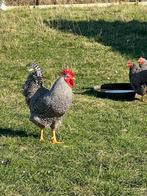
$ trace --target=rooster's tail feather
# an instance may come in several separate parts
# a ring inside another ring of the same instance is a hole
[[[37,63],[29,63],[31,64],[27,64],[26,66],[29,72],[36,73],[37,77],[42,78],[43,77],[41,69]]]

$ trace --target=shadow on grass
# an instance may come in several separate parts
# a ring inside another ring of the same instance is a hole
[[[107,93],[104,91],[102,91],[106,88],[102,89],[102,87],[100,91],[100,89],[98,90],[94,89],[94,87],[86,87],[88,88],[83,88],[81,92],[75,92],[74,94],[86,95],[91,96],[98,98],[105,99],[110,99],[116,101],[132,101],[136,99],[135,96],[135,92],[133,93],[120,93],[122,94],[118,93]],[[112,84],[102,84],[104,85],[100,85],[103,86],[109,86]],[[116,86],[120,83],[113,83],[113,85],[115,84]]]
[[[28,133],[22,130],[16,130],[9,128],[0,128],[0,137],[4,136],[9,137],[31,137],[38,138],[38,135],[33,133]]]
[[[44,24],[49,27],[52,28],[65,32],[74,33],[72,34],[78,35],[85,36],[90,39],[92,38],[93,39],[97,42],[101,43],[106,46],[111,46],[113,50],[115,50],[123,54],[134,56],[136,58],[142,56],[147,56],[147,49],[146,45],[147,41],[147,22],[141,22],[136,20],[128,21],[130,22],[116,21],[111,22],[103,20],[94,21],[96,20],[86,21],[82,21],[60,20],[44,20]]]

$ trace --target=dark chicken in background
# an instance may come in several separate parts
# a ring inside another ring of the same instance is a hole
[[[141,70],[146,70],[147,68],[147,60],[145,58],[141,57],[138,59],[139,67],[143,69]]]
[[[143,59],[142,57],[138,60],[139,66],[136,65],[129,60],[128,62],[129,72],[129,77],[130,83],[132,87],[135,91],[137,94],[141,95],[141,101],[144,101],[144,96],[147,92],[147,65],[145,59]]]
[[[31,73],[29,74],[25,83],[23,86],[23,95],[25,96],[26,102],[29,107],[30,111],[30,121],[31,121],[36,125],[41,128],[40,141],[44,141],[44,128],[48,127],[50,126],[52,133],[51,142],[54,144],[58,143],[62,143],[63,142],[58,142],[56,138],[56,130],[59,126],[64,115],[70,106],[72,102],[72,88],[74,84],[74,74],[71,70],[67,69],[66,69],[61,72],[61,76],[57,79],[53,85],[50,90],[49,90],[43,86],[43,77],[42,72],[40,68],[37,64],[29,64],[27,67]]]

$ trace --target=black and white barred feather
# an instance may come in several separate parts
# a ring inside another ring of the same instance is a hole
[[[27,64],[26,66],[29,72],[31,72],[31,73],[36,75],[38,78],[42,78],[43,76],[41,69],[37,63],[29,63],[31,64]]]

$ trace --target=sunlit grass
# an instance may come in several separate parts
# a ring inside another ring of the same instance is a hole
[[[71,196],[78,195],[82,196],[103,195],[145,195],[147,192],[146,186],[147,182],[147,169],[146,165],[147,157],[146,133],[147,121],[147,108],[146,104],[135,100],[131,102],[124,101],[117,101],[98,98],[92,94],[87,93],[83,93],[86,89],[98,84],[114,82],[128,82],[128,71],[126,63],[129,58],[135,61],[141,55],[147,57],[146,41],[147,29],[147,8],[135,6],[112,6],[108,8],[59,8],[43,10],[32,10],[26,9],[0,12],[0,50],[1,67],[0,76],[0,137],[0,195],[67,195]],[[29,121],[29,111],[25,103],[24,98],[21,93],[21,89],[28,73],[26,72],[25,65],[31,61],[39,63],[46,77],[45,86],[50,87],[61,71],[65,67],[69,67],[76,73],[76,83],[74,89],[74,96],[73,103],[70,109],[66,114],[62,124],[57,133],[60,140],[64,140],[64,144],[55,146],[50,143],[50,130],[46,130],[46,142],[42,144],[39,143],[39,129]]]

